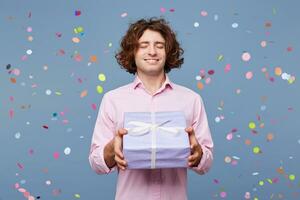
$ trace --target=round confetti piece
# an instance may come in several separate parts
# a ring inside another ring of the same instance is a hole
[[[232,161],[231,157],[227,156],[226,156],[224,160],[226,164],[227,163],[231,163],[231,159]]]
[[[208,76],[205,80],[206,85],[207,84],[210,84],[211,80],[210,76],[209,78]]]
[[[112,43],[110,42],[108,45],[108,47],[112,47]]]
[[[231,134],[230,132],[228,135],[227,133],[226,139],[228,140],[232,140],[233,136],[232,132]]]
[[[27,39],[30,43],[31,42],[33,41],[33,37],[32,36],[28,36]]]
[[[14,69],[13,69],[12,73],[17,76],[21,75],[20,74],[20,70],[16,68]]]
[[[198,75],[194,78],[199,81],[202,79],[201,76]]]
[[[72,40],[72,42],[77,43],[81,42],[79,41],[81,40],[77,37],[73,37]]]
[[[97,85],[97,91],[100,95],[103,91],[103,87],[99,85]]]
[[[125,11],[125,13],[122,13],[121,16],[123,18],[127,16],[128,15]]]
[[[281,78],[284,80],[288,80],[290,77],[290,75],[284,72],[284,73],[281,74]]]
[[[64,150],[65,155],[69,155],[71,152],[71,148],[70,147],[66,147]]]
[[[295,175],[294,174],[290,174],[292,175],[289,175],[289,179],[292,181],[296,180],[295,179]]]
[[[194,25],[194,27],[197,27],[195,28],[199,27],[199,23],[197,22],[195,22]]]
[[[237,28],[238,27],[238,23],[233,23],[232,26],[232,28]]]
[[[204,87],[203,83],[202,82],[198,82],[197,85],[198,89],[202,90]]]
[[[274,139],[274,135],[272,133],[268,133],[267,136],[267,141],[272,141]]]
[[[251,58],[251,56],[249,52],[244,52],[242,55],[242,60],[246,62],[248,62]]]
[[[259,181],[259,185],[262,186],[264,185],[264,181]]]
[[[261,47],[265,48],[267,46],[267,42],[265,41],[261,41],[260,46],[261,44]]]
[[[75,194],[74,197],[76,198],[80,198],[80,194]]]
[[[209,70],[208,73],[209,75],[213,75],[214,74],[214,70]]]
[[[221,191],[223,192],[220,192],[220,197],[222,198],[226,198],[227,194],[225,191]]]
[[[256,197],[255,196],[253,200],[260,200]]]
[[[219,123],[221,119],[219,119],[221,118],[217,116],[215,119],[215,122],[218,123]]]
[[[164,13],[165,11],[166,13],[166,9],[162,7],[161,6],[160,11]]]
[[[266,109],[266,105],[261,105],[260,109],[262,110],[260,111],[265,111]]]
[[[245,75],[246,79],[250,80],[251,79],[253,78],[253,73],[250,71],[248,71]]]
[[[16,139],[20,139],[21,135],[20,131],[19,133],[18,131],[16,134],[15,132],[15,137]]]
[[[98,79],[101,81],[105,81],[106,80],[106,76],[102,73],[101,72],[98,76]]]
[[[291,76],[288,80],[288,83],[291,84],[296,80],[296,77],[295,76]]]
[[[251,129],[255,129],[256,127],[255,123],[253,122],[249,122],[248,127]]]
[[[251,198],[250,192],[246,192],[244,196],[245,200],[246,198],[247,200]]]
[[[171,12],[175,12],[175,10],[176,9],[172,8],[168,10]]]
[[[288,47],[287,50],[289,52],[290,52],[294,49],[292,47]]]
[[[282,69],[280,67],[276,67],[274,71],[275,71],[275,75],[280,76],[282,73]]]
[[[32,53],[32,49],[31,51],[30,49],[25,52],[29,55],[33,54]]]
[[[93,62],[97,62],[97,56],[96,55],[92,55],[91,57],[90,55],[90,61]]]
[[[32,27],[27,27],[27,32],[32,32]]]
[[[256,146],[253,148],[253,153],[257,154],[261,152],[260,148]]]
[[[51,95],[52,91],[49,89],[47,89],[45,93],[47,94],[45,95]]]
[[[204,17],[208,15],[207,11],[201,11],[200,15],[201,13],[201,16],[205,16]]]
[[[217,21],[218,19],[218,15],[215,14],[214,17],[214,21]]]
[[[245,142],[246,145],[251,145],[251,140],[250,139],[246,139]]]
[[[58,159],[59,157],[59,152],[54,152],[53,155],[54,159]]]
[[[48,179],[45,183],[47,184],[45,185],[51,185],[51,181],[49,180]]]

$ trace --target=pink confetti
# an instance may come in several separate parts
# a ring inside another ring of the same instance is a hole
[[[251,78],[252,80],[253,75],[254,74],[250,71],[248,71],[245,75],[246,79],[250,80]]]
[[[227,195],[227,193],[223,191],[220,193],[220,197],[223,198],[225,198]]]
[[[13,118],[14,114],[14,110],[12,109],[9,110],[9,115],[11,119]]]
[[[225,73],[229,72],[231,69],[231,64],[226,64],[225,68],[224,69]]]
[[[214,74],[214,70],[209,70],[208,73],[209,75],[213,75]]]
[[[170,12],[174,12],[175,10],[176,9],[172,8],[171,7]]]
[[[208,15],[207,11],[201,11],[201,16],[205,16],[204,17]]]
[[[161,6],[160,10],[162,13],[166,12],[166,9],[162,7]]]
[[[26,189],[22,188],[19,188],[18,191],[22,193],[26,192]]]
[[[15,189],[18,189],[19,187],[19,183],[15,183]]]
[[[27,55],[23,55],[21,58],[22,61],[25,61],[27,59]]]
[[[14,97],[12,96],[9,97],[9,98],[12,103],[14,101]]]
[[[59,39],[62,35],[62,33],[58,32],[56,32],[56,35]]]
[[[54,159],[58,159],[59,157],[59,152],[54,152],[53,155]]]
[[[232,140],[233,136],[232,132],[231,134],[230,132],[228,135],[227,133],[226,139],[228,140]]]
[[[246,62],[248,62],[251,58],[251,56],[249,52],[244,52],[242,55],[242,60]]]
[[[92,103],[94,104],[91,105],[93,110],[96,110],[97,108],[96,104]]]

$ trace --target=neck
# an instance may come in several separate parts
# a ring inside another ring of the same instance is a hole
[[[147,75],[145,75],[142,73],[137,73],[137,74],[139,78],[142,82],[147,91],[153,94],[160,88],[165,81],[166,80],[166,76],[165,73],[161,73],[158,75],[151,76]]]

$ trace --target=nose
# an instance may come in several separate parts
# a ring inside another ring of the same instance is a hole
[[[156,55],[157,51],[156,53],[156,49],[154,45],[149,45],[148,54],[154,56],[152,55]]]

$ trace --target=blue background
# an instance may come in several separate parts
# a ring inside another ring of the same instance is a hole
[[[299,66],[300,32],[299,21],[300,17],[298,1],[248,1],[143,1],[139,0],[107,1],[65,1],[57,0],[47,1],[29,0],[25,1],[9,0],[0,0],[0,7],[0,115],[0,199],[27,199],[15,187],[15,183],[40,199],[113,199],[115,194],[116,174],[98,176],[89,167],[88,158],[91,138],[101,99],[104,93],[132,81],[133,77],[119,67],[114,57],[122,37],[128,28],[128,24],[142,17],[161,16],[165,17],[177,34],[178,39],[185,51],[184,56],[185,62],[181,69],[172,71],[169,75],[172,81],[190,88],[201,95],[204,101],[215,146],[214,165],[208,174],[200,176],[189,170],[188,194],[190,200],[203,199],[244,199],[247,192],[251,195],[250,199],[300,199],[299,165],[300,161],[299,110]],[[297,79],[292,83],[275,74],[275,67],[280,67],[282,71]],[[73,29],[81,25],[85,33],[75,34]],[[242,60],[242,55],[246,51],[252,56],[249,61]],[[244,74],[249,71],[253,73],[252,79],[246,79]],[[101,82],[98,78],[99,73],[105,74],[106,80]],[[225,137],[235,128],[231,141]],[[71,42],[73,37],[79,37],[80,43]],[[251,121],[257,126],[252,131],[249,127]],[[256,146],[262,150],[257,154],[252,151]],[[97,85],[103,86],[103,93],[97,91]],[[71,150],[70,155],[63,152],[68,146]],[[205,74],[199,81],[200,70],[204,70]],[[228,72],[223,71],[226,65],[232,66]],[[96,63],[90,60],[91,55],[97,57]],[[81,61],[75,61],[76,55],[82,57]],[[76,10],[82,11],[80,16],[75,15]],[[207,11],[207,16],[200,15],[202,11]],[[197,88],[200,83],[204,85],[203,89]],[[266,41],[266,47],[261,46],[262,41]],[[208,70],[214,70],[214,74],[208,74]],[[27,50],[32,50],[32,55],[27,54]],[[29,36],[33,37],[32,41],[27,40]],[[53,157],[55,153],[59,154],[58,158]],[[207,85],[208,77],[212,81]],[[223,117],[218,123],[217,117]],[[273,138],[267,139],[269,133]]]

